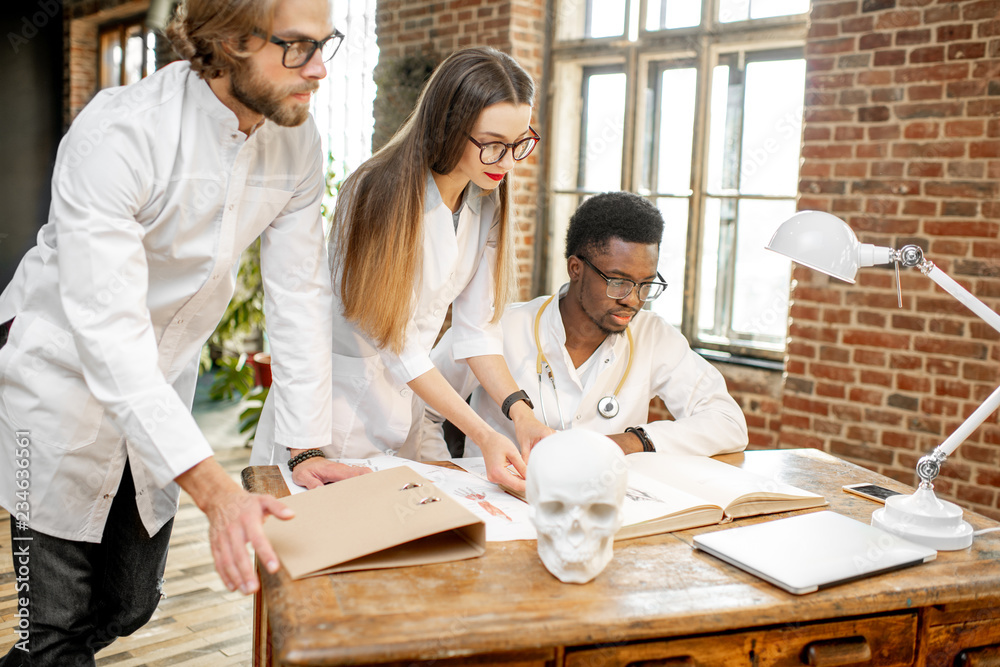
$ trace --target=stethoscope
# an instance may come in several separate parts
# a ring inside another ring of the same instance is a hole
[[[543,366],[551,384],[555,398],[557,412],[562,430],[566,429],[562,414],[555,382],[551,367],[543,351],[539,335],[540,321],[545,308],[552,302],[556,295],[552,295],[542,305],[536,315],[534,326],[534,341],[537,349],[536,364],[536,372],[538,377],[540,410],[545,421],[544,393],[542,389]],[[626,328],[626,333],[629,345],[629,354],[627,364],[624,372],[613,393],[603,398],[598,402],[597,409],[598,414],[607,419],[614,418],[619,413],[620,407],[617,397],[623,386],[629,374],[633,360],[634,343],[630,328]]]

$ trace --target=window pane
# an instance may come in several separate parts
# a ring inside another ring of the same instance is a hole
[[[663,216],[665,223],[658,261],[658,270],[668,284],[667,288],[651,305],[652,310],[661,314],[672,324],[679,327],[682,319],[686,244],[688,227],[689,207],[689,200],[680,198],[659,198],[656,203]]]
[[[716,323],[717,319],[715,310],[717,302],[716,297],[719,284],[719,263],[720,232],[725,226],[720,224],[722,213],[722,199],[710,198],[705,201],[705,212],[702,235],[701,262],[699,282],[699,300],[698,327],[701,332],[715,333],[717,328]]]
[[[145,75],[147,76],[153,73],[156,69],[156,36],[152,31],[146,32],[146,60]]]
[[[659,136],[656,191],[660,193],[686,194],[690,191],[692,150],[697,74],[694,68],[665,70],[661,77],[661,107],[659,117]]]
[[[584,80],[585,92],[584,124],[581,145],[581,188],[590,191],[621,190],[621,179],[626,77],[624,73],[586,75]]]
[[[742,157],[740,185],[740,193],[795,196],[797,188],[805,73],[805,60],[751,62],[746,67]]]
[[[719,20],[723,23],[780,16],[803,14],[809,11],[809,0],[721,0],[720,5]]]
[[[625,10],[626,4],[625,0],[588,0],[588,16],[587,37],[598,38],[604,37],[619,36],[624,33],[625,23]]]
[[[736,253],[732,327],[734,332],[752,337],[767,337],[780,345],[786,335],[791,261],[764,248],[778,226],[795,212],[794,200],[781,201],[745,200],[740,202]]]
[[[671,29],[697,26],[701,23],[702,0],[648,0],[648,8],[646,29],[651,31],[665,29]]]
[[[120,33],[117,30],[100,34],[100,88],[106,88],[121,85],[121,72],[122,50],[120,46]]]
[[[749,10],[750,0],[720,0],[719,21],[722,23],[747,20],[749,17]]]
[[[142,79],[144,70],[143,65],[143,59],[145,47],[145,41],[142,26],[138,25],[133,25],[126,28],[125,69],[125,84],[129,84],[134,83]]]
[[[727,149],[727,121],[730,116],[729,109],[729,89],[730,67],[723,65],[713,68],[711,99],[710,106],[707,187],[709,193],[719,193],[724,189],[735,189],[737,186],[735,178],[735,151]],[[727,169],[727,159],[730,165]]]
[[[750,18],[752,19],[801,14],[809,11],[809,0],[751,0]]]

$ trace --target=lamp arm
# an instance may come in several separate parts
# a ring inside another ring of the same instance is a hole
[[[917,470],[921,487],[930,487],[946,458],[954,452],[960,444],[996,410],[1000,407],[1000,387],[998,387],[961,425],[930,453],[919,460]],[[902,265],[918,266],[921,272],[977,315],[994,329],[1000,332],[1000,316],[930,261],[920,261],[914,254],[901,260]]]
[[[971,310],[994,329],[1000,332],[1000,316],[958,283],[928,260],[919,266],[920,270],[943,289]]]
[[[991,394],[960,426],[929,454],[921,458],[918,463],[917,472],[921,480],[921,486],[931,483],[938,474],[941,466],[949,455],[953,453],[962,442],[968,437],[1000,406],[1000,386],[991,393]]]

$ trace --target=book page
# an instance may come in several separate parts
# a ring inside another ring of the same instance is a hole
[[[778,481],[752,473],[708,457],[640,452],[628,455],[625,459],[631,469],[726,509],[726,515],[732,517],[810,507],[826,504],[825,499],[821,496]]]
[[[723,517],[722,508],[679,489],[673,488],[638,472],[629,471],[628,486],[623,504],[623,525],[615,539],[623,539],[718,523]],[[456,458],[453,462],[483,480],[488,481],[483,457]]]

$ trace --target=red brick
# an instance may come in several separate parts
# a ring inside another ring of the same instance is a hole
[[[907,88],[907,99],[913,102],[918,102],[932,100],[939,100],[943,98],[944,94],[944,87],[940,84],[932,84],[928,85],[912,85]]]
[[[945,48],[941,46],[934,46],[915,49],[909,54],[909,63],[920,64],[939,62],[945,61]]]
[[[852,383],[856,381],[856,374],[851,368],[835,366],[828,364],[812,363],[809,368],[811,376],[822,379],[837,381],[847,383]]]
[[[933,162],[913,162],[908,165],[906,175],[915,178],[938,178],[944,176],[944,164]]]
[[[910,340],[910,336],[882,332],[866,331],[857,330],[844,332],[843,341],[845,345],[858,345],[872,347],[881,347],[895,349],[904,348],[908,347]]]
[[[829,398],[840,399],[844,399],[846,396],[846,390],[845,386],[841,384],[821,383],[817,383],[816,388],[816,395]]]
[[[957,356],[970,357],[974,359],[986,359],[987,350],[984,344],[935,338],[918,337],[914,339],[913,349],[918,352],[923,352],[931,354],[947,354]]]
[[[930,391],[931,387],[931,382],[929,378],[922,376],[913,376],[900,373],[896,374],[896,388],[901,391],[910,392],[917,392],[924,393]]]
[[[983,58],[986,54],[985,43],[974,43],[952,44],[948,46],[947,54],[948,60],[969,59],[976,59]]]
[[[907,449],[911,450],[915,448],[916,437],[911,434],[888,431],[883,431],[881,437],[881,444],[889,447],[896,448]]]
[[[958,362],[949,359],[933,358],[926,359],[926,369],[927,373],[936,375],[957,376],[959,368]]]
[[[968,399],[970,396],[970,388],[968,384],[964,382],[956,382],[944,380],[936,380],[935,385],[934,392],[936,396],[946,396],[954,398]]]
[[[985,132],[985,122],[982,120],[956,120],[946,122],[944,126],[944,136],[963,137],[976,137],[983,136]]]
[[[861,403],[873,405],[882,405],[883,393],[878,391],[865,389],[858,387],[852,387],[849,391],[849,400],[855,403]]]
[[[789,396],[787,395],[783,397],[782,405],[786,410],[791,410],[824,416],[829,415],[829,407],[827,403],[819,401],[815,401],[795,396]]]
[[[917,26],[920,25],[920,12],[916,11],[890,11],[879,15],[875,27],[876,31],[894,31],[901,28]]]

